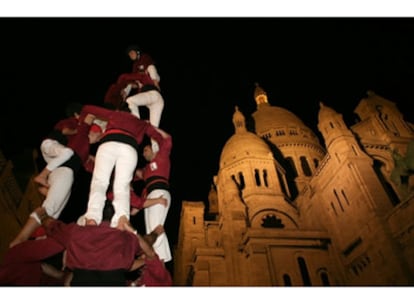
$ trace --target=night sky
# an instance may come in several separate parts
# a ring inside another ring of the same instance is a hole
[[[413,115],[409,109],[414,97],[414,49],[412,41],[414,36],[414,18],[242,18],[238,17],[218,18],[167,17],[159,18],[25,18],[19,18],[0,18],[1,35],[0,60],[1,87],[0,94],[2,109],[0,113],[0,148],[10,159],[27,147],[37,147],[56,121],[64,116],[63,109],[68,102],[76,101],[85,104],[103,105],[103,97],[108,87],[121,73],[131,71],[131,62],[124,51],[129,44],[137,44],[155,60],[161,79],[161,85],[165,106],[160,126],[173,136],[172,167],[171,178],[173,205],[169,216],[171,221],[179,216],[179,206],[182,200],[206,201],[213,176],[217,174],[221,149],[234,132],[232,117],[236,104],[248,120],[256,108],[253,96],[255,81],[267,92],[271,105],[284,107],[295,114],[319,136],[317,119],[320,101],[341,113],[350,127],[354,122],[353,111],[368,89],[396,103],[408,121],[414,122]]]

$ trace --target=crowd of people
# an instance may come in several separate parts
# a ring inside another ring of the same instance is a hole
[[[0,267],[0,286],[42,286],[46,285],[77,286],[172,286],[172,277],[165,264],[172,260],[170,245],[164,226],[171,203],[169,184],[172,143],[171,135],[159,127],[164,106],[164,100],[161,94],[159,74],[152,57],[133,44],[125,51],[133,63],[131,72],[121,74],[105,93],[102,105],[83,104],[76,102],[66,105],[66,117],[58,121],[39,145],[45,165],[33,179],[44,198],[42,204],[33,211],[19,232],[11,242]],[[72,207],[67,204],[73,192],[73,186],[80,172],[87,172],[91,175],[84,211],[75,221],[65,222],[60,218],[63,210]],[[145,232],[140,234],[130,220],[142,210]],[[141,118],[139,107],[148,107],[149,116],[148,120]],[[138,194],[134,182],[142,182],[143,186]],[[145,165],[139,167],[141,156]]]

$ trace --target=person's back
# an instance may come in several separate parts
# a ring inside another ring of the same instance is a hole
[[[145,254],[146,260],[149,264],[149,276],[153,273],[161,273],[162,280],[153,284],[171,284],[168,271],[162,268],[156,254],[150,245],[137,233],[132,233],[133,228],[129,224],[125,226],[123,230],[110,227],[110,222],[114,214],[114,208],[111,200],[106,200],[102,216],[102,221],[100,225],[92,225],[80,226],[75,223],[67,224],[60,221],[52,221],[45,225],[48,236],[60,243],[66,248],[66,267],[72,270],[73,276],[71,286],[126,286],[127,282],[126,275],[127,271],[136,270],[135,263],[140,255]]]
[[[130,268],[134,260],[136,255],[142,251],[140,245],[136,236],[128,231],[111,228],[109,224],[114,212],[113,206],[111,201],[107,200],[103,210],[102,221],[100,225],[91,225],[81,226],[74,223],[67,224],[60,221],[52,221],[46,225],[46,230],[49,237],[54,239],[65,247],[66,251],[66,267],[73,272],[73,276],[71,286],[125,286],[126,283],[125,274]]]

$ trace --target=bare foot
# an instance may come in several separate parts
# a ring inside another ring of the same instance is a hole
[[[118,220],[117,229],[124,230],[125,230],[125,224],[130,225],[128,218],[125,215],[121,216]]]
[[[33,180],[37,183],[47,188],[49,187],[49,185],[47,181],[47,177],[45,177],[41,175],[37,175]]]
[[[85,226],[97,226],[97,224],[95,220],[91,219],[85,219]]]
[[[38,191],[44,196],[46,197],[48,192],[48,187],[43,186],[39,186],[41,187],[38,187]]]

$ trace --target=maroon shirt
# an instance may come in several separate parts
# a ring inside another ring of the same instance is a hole
[[[51,238],[45,238],[47,239],[32,240],[28,240],[8,249],[0,266],[0,285],[5,286],[39,286],[49,284],[45,279],[47,278],[43,273],[41,265],[44,260],[57,254],[64,251],[64,247],[53,239]],[[59,282],[54,282],[58,285],[59,285]]]
[[[87,124],[83,122],[84,123],[80,123],[77,129],[77,133],[69,137],[68,140],[67,147],[71,148],[80,158],[83,165],[85,165],[88,159],[90,148],[89,138],[88,136],[90,128],[90,125]]]
[[[143,253],[138,240],[137,236],[127,231],[123,231],[109,226],[109,222],[103,222],[98,226],[81,226],[74,223],[67,224],[57,220],[51,223],[46,229],[48,236],[54,239],[66,248],[66,264],[68,268],[73,269],[95,270],[104,271],[122,269],[129,270],[137,256]]]
[[[159,146],[159,150],[153,160],[147,164],[145,166],[143,170],[143,179],[146,180],[154,176],[162,177],[168,180],[170,175],[170,155],[172,147],[172,140],[171,136],[165,138],[163,137],[161,141],[157,141]]]
[[[141,143],[145,135],[149,136],[158,142],[162,141],[162,137],[160,133],[148,122],[144,120],[139,119],[130,113],[123,111],[110,110],[102,107],[91,105],[85,105],[82,111],[92,114],[101,119],[107,121],[106,129],[103,135],[103,139],[106,135],[115,133],[127,135],[131,137],[135,140],[137,144]]]
[[[132,73],[146,72],[149,65],[154,65],[154,62],[151,56],[145,53],[141,53],[139,58],[137,60],[133,61],[132,69]]]
[[[144,208],[144,202],[145,202],[141,197],[137,195],[133,189],[131,189],[130,192],[130,206],[131,208],[135,208],[140,210]],[[112,191],[109,191],[107,194],[107,198],[112,201],[113,201],[114,197],[114,195]]]
[[[79,120],[75,117],[72,116],[61,120],[56,123],[54,127],[57,130],[62,131],[64,128],[77,129],[77,128],[79,124]]]

